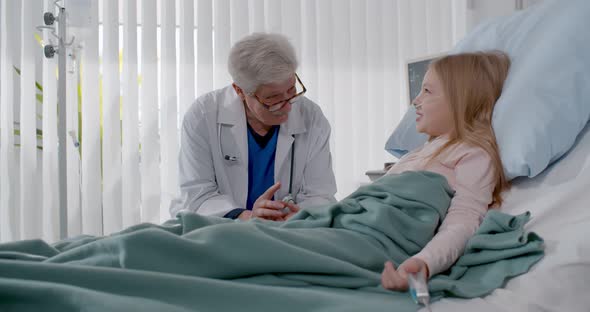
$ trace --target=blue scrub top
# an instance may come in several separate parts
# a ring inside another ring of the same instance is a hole
[[[278,127],[273,128],[273,133],[268,143],[261,145],[256,139],[252,129],[248,126],[248,193],[246,209],[251,210],[255,201],[269,188],[274,184],[274,174],[275,158],[278,134]]]

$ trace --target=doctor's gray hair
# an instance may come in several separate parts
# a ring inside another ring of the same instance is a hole
[[[287,37],[279,34],[269,33],[255,33],[243,38],[234,44],[229,53],[228,68],[229,72],[233,79],[234,83],[248,94],[253,94],[260,85],[272,83],[282,82],[290,78],[296,71],[298,64],[294,47],[292,46]]]

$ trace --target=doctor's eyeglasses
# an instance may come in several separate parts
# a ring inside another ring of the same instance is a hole
[[[293,93],[293,96],[283,100],[277,101],[272,101],[272,99],[268,100],[263,100],[259,98],[256,94],[252,94],[253,97],[268,110],[271,111],[277,110],[281,108],[284,103],[295,101],[305,94],[307,90],[301,81],[298,75],[295,73],[296,80],[295,84],[290,91],[290,93]],[[276,107],[278,109],[272,109]]]

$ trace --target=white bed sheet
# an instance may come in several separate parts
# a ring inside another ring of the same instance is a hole
[[[533,267],[530,272],[510,280],[504,288],[496,290],[488,296],[471,300],[445,299],[433,304],[432,311],[436,312],[455,311],[475,311],[479,312],[500,311],[590,311],[590,132],[589,123],[579,136],[576,144],[572,150],[559,161],[535,178],[515,180],[512,189],[505,194],[505,204],[501,207],[504,212],[515,214],[530,211],[533,219],[527,224],[527,230],[536,232],[544,238],[546,246],[545,257]]]

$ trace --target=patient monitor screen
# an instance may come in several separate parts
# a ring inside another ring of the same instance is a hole
[[[434,58],[427,58],[429,59],[424,59],[417,61],[411,61],[407,63],[408,75],[409,99],[411,104],[414,98],[416,98],[420,92],[423,79],[426,72],[429,64]]]

